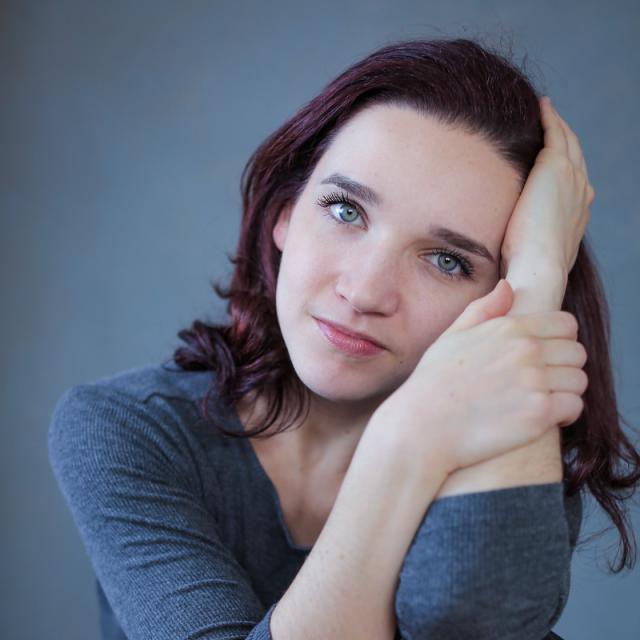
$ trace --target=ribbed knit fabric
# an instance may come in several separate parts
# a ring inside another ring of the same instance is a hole
[[[311,548],[296,546],[288,532],[275,488],[247,440],[224,437],[200,417],[199,404],[213,378],[213,372],[182,372],[173,363],[136,368],[68,389],[57,401],[49,428],[49,460],[96,574],[103,640],[270,640],[270,614],[300,568]],[[447,496],[431,503],[405,558],[396,595],[397,637],[408,640],[543,640],[561,614],[568,597],[571,557],[579,532],[582,515],[581,496],[566,497],[561,482]],[[238,431],[243,429],[236,412],[215,398],[208,411]]]

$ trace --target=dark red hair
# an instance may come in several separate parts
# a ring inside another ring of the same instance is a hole
[[[217,393],[222,401],[234,406],[241,398],[259,395],[267,401],[267,419],[257,428],[239,433],[213,422],[222,433],[231,437],[269,436],[292,426],[308,409],[308,391],[294,371],[278,325],[275,302],[276,281],[281,254],[272,240],[272,231],[282,207],[295,203],[315,165],[341,127],[360,110],[373,103],[404,104],[484,138],[521,173],[523,185],[544,142],[537,93],[524,73],[500,54],[470,39],[407,40],[383,47],[347,69],[260,145],[246,164],[242,177],[243,214],[239,241],[235,257],[229,257],[235,268],[229,288],[213,283],[214,292],[227,301],[230,324],[209,324],[198,320],[177,334],[187,345],[176,348],[172,358],[181,370],[215,370],[211,386],[201,406],[206,420],[210,394]],[[621,502],[632,497],[640,477],[640,456],[621,427],[610,359],[608,306],[592,254],[584,237],[570,274],[562,307],[579,320],[578,340],[585,346],[589,357],[584,368],[589,380],[582,414],[574,424],[561,430],[564,476],[568,496],[587,487],[615,524],[621,537],[622,558],[614,573],[635,565],[635,548],[631,548],[630,524]],[[264,434],[278,420],[278,431]],[[618,468],[624,461],[628,469]]]

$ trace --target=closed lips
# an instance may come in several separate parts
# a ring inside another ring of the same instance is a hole
[[[343,325],[320,318],[316,319],[320,321],[349,336],[358,339],[366,340],[382,348],[386,347],[370,336],[366,334],[356,332]]]

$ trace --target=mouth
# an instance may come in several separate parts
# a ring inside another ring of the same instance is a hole
[[[350,355],[361,356],[371,356],[385,351],[385,347],[367,337],[364,337],[360,334],[347,333],[346,329],[339,325],[313,317],[323,335],[332,345],[341,351]]]

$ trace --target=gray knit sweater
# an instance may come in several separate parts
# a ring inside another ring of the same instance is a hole
[[[89,383],[71,387],[57,401],[49,428],[49,460],[96,574],[104,640],[270,639],[269,617],[311,549],[294,545],[286,526],[275,488],[246,439],[224,437],[201,418],[199,404],[214,377],[212,372],[182,372],[173,363],[135,368]],[[579,532],[583,508],[579,494],[567,498],[560,482],[448,496],[432,502],[417,531],[402,566],[395,604],[398,625],[396,637],[408,640],[543,640],[561,614],[568,598],[571,557]],[[223,405],[216,396],[208,411],[238,430],[242,428],[235,410]]]

